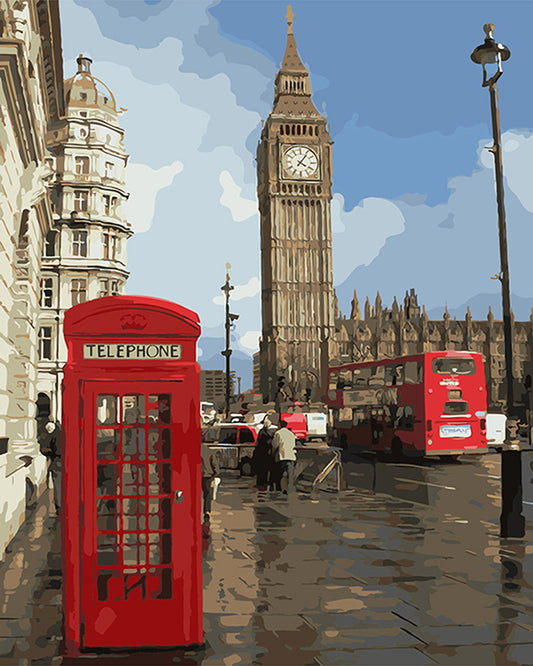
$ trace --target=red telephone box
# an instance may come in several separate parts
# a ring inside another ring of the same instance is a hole
[[[200,403],[199,370],[196,360],[196,342],[200,334],[199,317],[190,310],[161,299],[133,296],[115,296],[94,300],[76,306],[65,312],[64,327],[69,357],[64,370],[63,394],[63,549],[65,638],[68,648],[164,646],[177,646],[203,643],[200,506]]]

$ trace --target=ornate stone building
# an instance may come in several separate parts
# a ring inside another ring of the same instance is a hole
[[[264,125],[257,151],[258,191],[261,231],[262,319],[262,338],[260,342],[260,389],[265,399],[274,400],[281,376],[291,387],[291,393],[298,394],[309,388],[313,396],[318,396],[327,371],[330,342],[334,332],[334,294],[332,277],[331,224],[330,212],[331,190],[331,141],[326,120],[318,112],[312,102],[309,75],[299,56],[292,27],[293,16],[289,5],[287,43],[282,65],[276,77],[273,107]]]
[[[405,294],[404,303],[399,306],[395,298],[390,308],[384,308],[378,291],[374,306],[366,300],[362,316],[355,291],[349,318],[344,317],[337,312],[335,340],[329,365],[388,358],[434,350],[452,349],[477,351],[483,355],[489,392],[489,407],[494,408],[505,405],[505,372],[503,322],[495,320],[490,308],[486,320],[473,320],[468,308],[464,320],[451,319],[446,307],[442,320],[428,320],[424,306],[420,307],[414,289]],[[533,311],[531,320],[527,322],[513,322],[514,339],[513,352],[516,402],[525,404],[524,377],[531,372],[530,361],[533,357]]]
[[[125,187],[125,169],[128,157],[124,145],[124,130],[120,127],[118,117],[121,112],[110,89],[91,73],[92,60],[82,55],[77,59],[78,72],[65,82],[66,114],[63,126],[53,133],[51,145],[54,155],[54,228],[48,233],[44,249],[39,326],[40,359],[38,388],[40,414],[46,417],[48,412],[58,417],[60,413],[62,370],[67,358],[67,351],[62,332],[64,311],[72,306],[90,299],[123,293],[128,273],[126,269],[126,242],[132,231],[122,208],[128,196]]]
[[[48,161],[49,139],[59,127],[63,113],[63,78],[58,0],[0,0],[0,359],[0,554],[25,518],[26,501],[42,488],[46,473],[46,461],[39,453],[36,436],[35,403],[37,398],[38,330],[41,266],[44,240],[54,224],[49,195],[49,182],[53,174]]]

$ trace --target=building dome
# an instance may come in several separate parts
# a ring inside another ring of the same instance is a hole
[[[66,102],[68,107],[76,106],[77,107],[100,108],[107,111],[117,112],[116,104],[114,96],[110,90],[103,82],[96,78],[91,74],[90,67],[93,60],[80,54],[77,59],[78,69],[77,73],[72,77],[65,81],[65,90]]]

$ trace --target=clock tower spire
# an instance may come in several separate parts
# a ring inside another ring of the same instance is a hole
[[[332,275],[331,228],[330,204],[331,198],[331,144],[326,119],[319,114],[312,101],[309,74],[299,55],[293,30],[293,12],[289,4],[287,14],[287,43],[281,67],[276,76],[273,108],[264,125],[257,151],[258,179],[258,194],[261,230],[262,311],[262,337],[260,348],[261,393],[270,400],[275,400],[282,383],[287,396],[298,399],[310,394],[312,399],[323,398],[330,342],[334,334],[334,295]]]

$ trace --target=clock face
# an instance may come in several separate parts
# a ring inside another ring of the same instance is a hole
[[[292,146],[285,151],[282,159],[282,163],[286,174],[295,178],[309,178],[318,174],[318,158],[315,152],[306,146]]]

